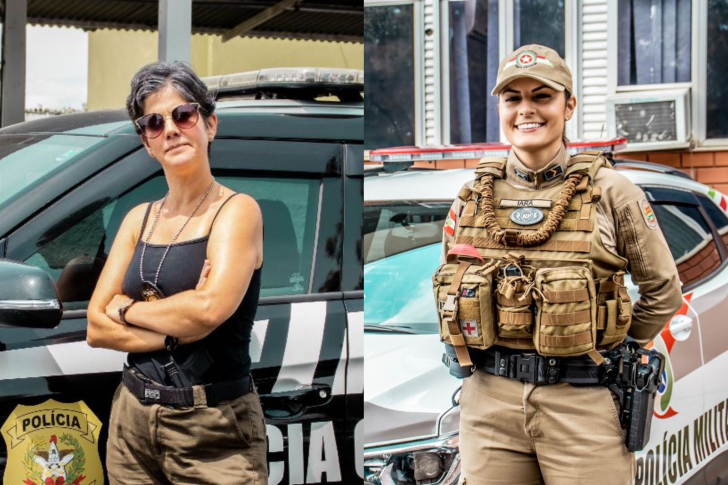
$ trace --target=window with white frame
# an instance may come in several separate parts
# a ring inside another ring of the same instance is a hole
[[[415,144],[415,111],[414,26],[413,3],[366,6],[364,13],[365,87],[364,103],[365,107],[365,150]]]
[[[449,1],[448,8],[449,73],[450,135],[450,143],[469,143],[491,141],[498,141],[499,129],[496,108],[496,99],[489,94],[495,85],[499,62],[499,29],[498,0]]]
[[[514,40],[514,49],[531,44],[538,44],[553,48],[563,59],[565,55],[565,0],[514,0],[514,24],[513,28]]]
[[[728,111],[726,107],[728,103],[728,58],[728,0],[709,0],[708,5],[707,50],[707,83],[706,136],[710,138],[728,139]]]
[[[692,40],[691,17],[691,0],[618,0],[617,82],[619,86],[645,85],[686,82],[691,82],[691,48]]]

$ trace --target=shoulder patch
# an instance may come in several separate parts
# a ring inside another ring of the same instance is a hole
[[[653,210],[649,203],[646,199],[643,199],[639,202],[641,211],[646,224],[650,229],[655,230],[658,228],[657,220]]]
[[[446,219],[443,229],[446,234],[452,237],[455,231],[457,220],[457,216],[452,208],[451,208]]]

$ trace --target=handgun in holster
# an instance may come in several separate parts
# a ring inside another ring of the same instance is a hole
[[[622,374],[609,388],[619,396],[622,404],[621,420],[622,426],[626,428],[625,444],[630,452],[640,451],[644,448],[649,440],[654,407],[654,401],[657,390],[661,384],[665,363],[664,356],[654,349],[648,350],[640,348],[636,342],[625,343],[622,361]]]

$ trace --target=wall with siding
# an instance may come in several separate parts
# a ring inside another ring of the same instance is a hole
[[[606,122],[607,74],[607,8],[608,0],[582,0],[582,6],[581,73],[580,89],[576,94],[582,106],[581,127],[578,138],[586,140],[607,138]]]

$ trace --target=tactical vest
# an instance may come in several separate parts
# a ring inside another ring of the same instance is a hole
[[[440,266],[432,278],[440,321],[440,336],[443,341],[454,346],[461,366],[472,366],[466,346],[482,349],[495,345],[537,352],[542,355],[566,357],[588,354],[599,364],[603,360],[596,350],[616,347],[626,336],[631,320],[631,302],[622,281],[627,260],[607,250],[603,245],[597,221],[597,203],[601,197],[601,189],[592,182],[600,169],[611,169],[609,162],[598,152],[584,152],[570,158],[565,170],[563,183],[539,190],[518,189],[504,180],[505,158],[484,158],[479,163],[473,188],[464,187],[458,195],[464,206],[455,230],[455,245],[448,255],[448,262]]]

